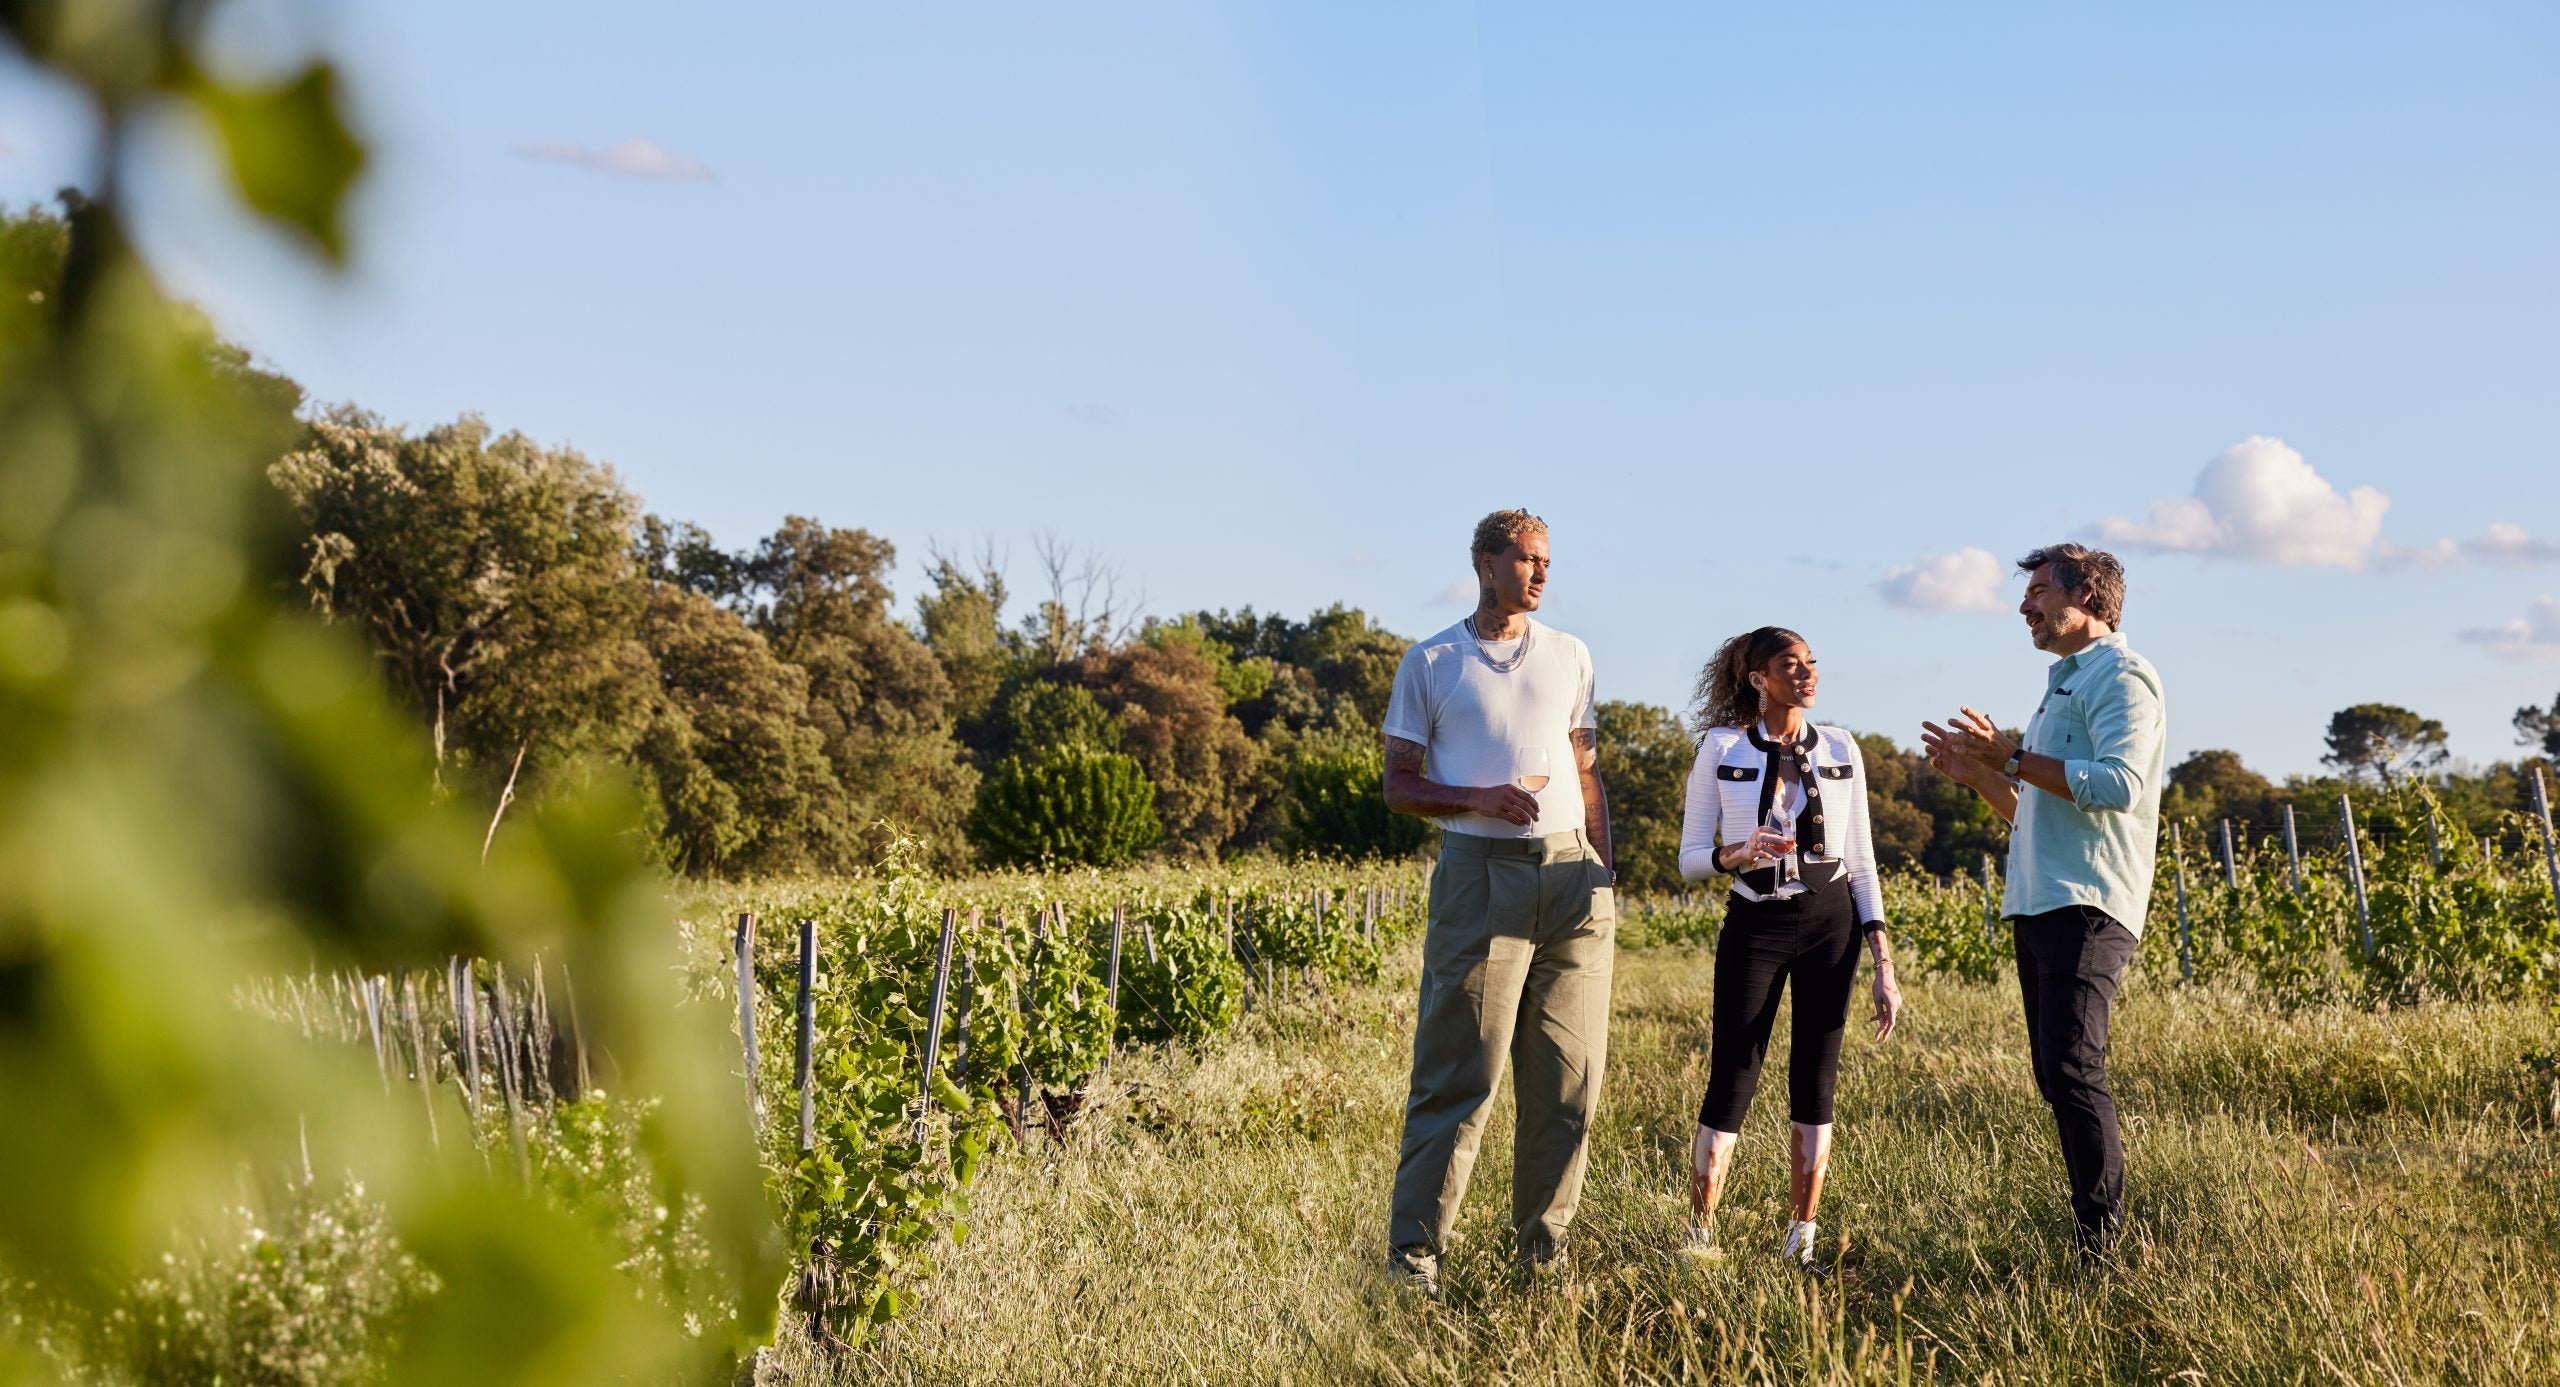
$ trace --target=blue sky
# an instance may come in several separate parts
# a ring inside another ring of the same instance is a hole
[[[2020,722],[2041,679],[2000,572],[2025,547],[2064,535],[2109,535],[2132,570],[2128,631],[2169,681],[2173,754],[2226,745],[2272,773],[2315,770],[2327,714],[2351,702],[2400,701],[2446,722],[2460,757],[2513,756],[2509,716],[2560,681],[2560,13],[2545,4],[1966,6],[803,6],[259,4],[227,21],[243,64],[315,46],[348,66],[377,159],[360,197],[358,263],[334,279],[249,226],[188,170],[191,131],[162,130],[133,170],[146,246],[173,285],[312,392],[422,426],[468,410],[611,463],[655,508],[743,546],[794,511],[896,540],[912,599],[928,544],[1006,547],[1020,588],[1043,528],[1109,557],[1155,611],[1357,603],[1411,636],[1449,624],[1472,519],[1515,503],[1548,517],[1559,562],[1546,616],[1591,642],[1604,694],[1676,705],[1720,637],[1771,620],[1805,631],[1826,664],[1825,717],[1900,737],[1965,701]],[[87,175],[82,114],[22,69],[0,68],[0,199],[22,204]]]

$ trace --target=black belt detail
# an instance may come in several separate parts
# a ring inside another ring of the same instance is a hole
[[[1802,862],[1800,879],[1812,890],[1821,890],[1845,878],[1845,864],[1837,860],[1822,859]],[[1735,880],[1763,897],[1771,896],[1780,886],[1779,867],[1773,866],[1737,872]]]

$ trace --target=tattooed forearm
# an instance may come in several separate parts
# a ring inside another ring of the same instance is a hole
[[[1475,811],[1476,792],[1467,788],[1442,785],[1424,778],[1425,749],[1421,744],[1389,735],[1385,739],[1384,799],[1390,811],[1427,817],[1450,817]]]

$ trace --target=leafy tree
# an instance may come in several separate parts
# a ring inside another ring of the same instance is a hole
[[[1888,794],[1872,794],[1870,798],[1870,824],[1872,841],[1878,864],[1886,870],[1908,870],[1920,867],[1925,860],[1931,845],[1935,824],[1929,814],[1903,798]]]
[[[1195,858],[1213,856],[1245,822],[1253,804],[1260,750],[1231,715],[1214,665],[1196,650],[1177,644],[1160,646],[1135,643],[1087,660],[1079,671],[1100,702],[1121,721],[1125,746],[1158,790],[1156,806],[1171,850]]]
[[[1609,795],[1613,847],[1620,888],[1629,892],[1681,890],[1678,857],[1688,779],[1698,748],[1672,711],[1655,705],[1607,700],[1596,706],[1598,768]]]
[[[636,544],[636,558],[643,577],[702,595],[734,611],[744,608],[748,578],[745,558],[720,549],[706,530],[691,522],[669,522],[653,514],[642,517]]]
[[[2266,777],[2248,769],[2237,751],[2210,749],[2196,751],[2170,770],[2162,803],[2163,816],[2208,825],[2226,817],[2238,824],[2267,830],[2281,813],[2278,791]]]
[[[1374,729],[1382,719],[1396,670],[1410,642],[1380,627],[1361,610],[1337,604],[1297,622],[1276,614],[1257,616],[1249,606],[1237,612],[1199,612],[1185,618],[1241,662],[1264,659],[1275,665],[1274,691],[1281,668],[1305,670],[1320,701],[1345,700],[1360,726]],[[1236,710],[1248,729],[1258,733],[1265,721],[1280,710],[1249,694]],[[1335,721],[1348,725],[1354,718],[1338,716]]]
[[[1911,803],[1931,819],[1932,829],[1920,865],[1935,875],[1974,875],[1983,854],[1990,854],[1997,863],[2006,856],[2008,826],[1973,790],[1926,766],[1917,781]]]
[[[2550,707],[2546,709],[2529,706],[2516,710],[2513,722],[2519,744],[2532,745],[2538,742],[2545,757],[2560,759],[2560,694],[2556,694]]]
[[[886,579],[895,562],[894,546],[862,530],[831,528],[793,515],[744,562],[751,622],[770,642],[777,656],[807,671],[810,715],[841,783],[853,822],[848,836],[864,859],[886,847],[880,823],[926,840],[934,865],[953,868],[965,859],[964,825],[976,786],[976,772],[963,762],[949,722],[950,683],[933,651],[889,614],[892,595]]]
[[[2329,749],[2322,762],[2351,777],[2369,772],[2387,786],[2405,774],[2422,773],[2446,761],[2446,728],[2439,722],[2397,705],[2366,703],[2342,710],[2331,717],[2325,740]]]
[[[919,598],[919,617],[926,643],[942,667],[950,689],[950,708],[957,733],[966,746],[984,747],[984,722],[994,710],[1000,691],[1027,660],[1018,640],[1002,628],[1002,614],[1008,593],[991,555],[982,556],[974,569],[964,567],[955,557],[936,551],[929,577],[934,589]]]
[[[1138,762],[1127,756],[1069,746],[1037,757],[1007,756],[980,785],[968,826],[972,838],[989,861],[1001,865],[1068,864],[1107,867],[1123,864],[1157,843],[1163,831],[1152,806],[1155,794]]]
[[[809,722],[806,671],[775,658],[763,637],[699,592],[652,583],[644,629],[659,672],[660,693],[633,753],[658,798],[670,860],[679,870],[700,874],[798,870],[851,857],[842,789],[827,759],[821,735]]]
[[[1072,747],[1105,752],[1121,752],[1125,736],[1123,724],[1101,706],[1092,693],[1081,685],[1037,678],[1024,681],[1006,701],[1001,724],[1003,753],[1036,756],[1054,749]]]
[[[651,674],[639,633],[643,600],[630,541],[640,508],[612,472],[567,449],[544,449],[519,434],[494,435],[477,415],[414,436],[359,410],[341,408],[313,422],[303,446],[274,463],[268,475],[299,514],[307,533],[302,584],[323,615],[357,625],[370,639],[394,692],[426,721],[439,765],[494,783],[524,754],[538,779],[582,753],[620,754],[646,711]]]
[[[1383,797],[1383,748],[1377,744],[1346,740],[1329,750],[1306,750],[1287,766],[1288,842],[1299,850],[1352,857],[1406,857],[1418,852],[1430,838],[1431,826],[1420,818],[1388,812]]]
[[[1927,860],[1937,827],[1936,820],[1914,801],[1917,785],[1935,775],[1919,752],[1905,750],[1884,734],[1853,733],[1864,760],[1870,788],[1869,816],[1872,841],[1880,866],[1895,869],[1917,869]]]
[[[1140,640],[1159,649],[1180,647],[1198,654],[1212,666],[1216,683],[1226,697],[1229,707],[1259,697],[1270,685],[1277,663],[1266,656],[1237,657],[1229,646],[1210,635],[1196,614],[1169,623],[1150,619],[1141,629]]]

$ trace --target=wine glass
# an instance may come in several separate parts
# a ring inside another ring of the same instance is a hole
[[[1796,850],[1795,815],[1788,812],[1780,799],[1773,799],[1762,825],[1782,840],[1768,846],[1767,855],[1773,859],[1782,859]]]
[[[1549,783],[1551,776],[1551,752],[1546,747],[1523,747],[1514,749],[1515,784],[1533,794],[1542,791]]]

